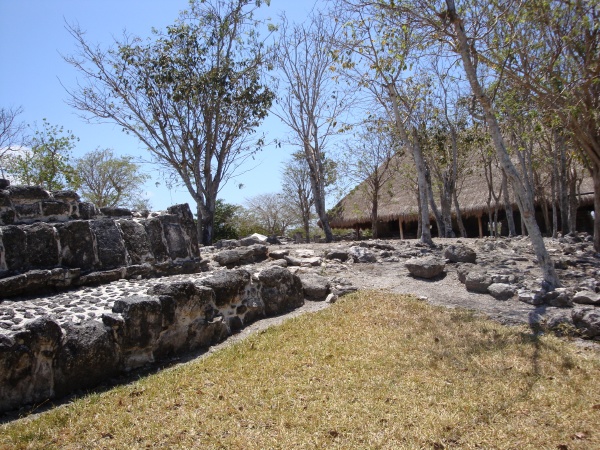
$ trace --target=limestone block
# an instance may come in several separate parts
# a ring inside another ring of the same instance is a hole
[[[117,374],[121,366],[120,353],[111,330],[96,320],[88,320],[79,324],[69,323],[63,326],[64,334],[55,359],[55,390],[57,395],[64,395],[76,389],[89,388],[97,385],[104,380]]]
[[[100,212],[104,215],[108,217],[132,217],[132,211],[126,208],[114,207],[102,207],[104,208],[100,208]]]
[[[265,306],[265,314],[268,316],[280,314],[294,309],[304,304],[304,293],[301,282],[298,276],[294,275],[286,269],[278,266],[271,266],[258,273],[257,278],[262,283],[261,292],[261,296]]]
[[[0,336],[0,390],[0,410],[8,410],[27,403],[40,402],[54,396],[54,379],[53,360],[60,343],[62,335],[61,329],[56,322],[46,317],[41,317],[27,324],[24,330],[9,336]]]
[[[97,257],[94,251],[93,237],[89,221],[78,220],[62,224],[56,226],[61,246],[61,265],[71,268],[79,268],[84,271],[88,271],[98,264]]]
[[[126,265],[126,249],[119,229],[113,219],[98,219],[90,222],[91,231],[95,236],[98,260],[96,268],[105,270],[115,268]]]
[[[197,227],[192,213],[188,204],[187,203],[170,206],[172,207],[167,208],[167,213],[175,215],[179,218],[179,223],[184,233],[189,249],[189,257],[199,257],[199,239],[197,231]]]
[[[2,243],[4,250],[4,257],[7,270],[17,272],[23,271],[26,266],[26,236],[25,232],[21,227],[14,225],[10,225],[8,226],[2,227]]]
[[[155,217],[142,221],[149,239],[149,244],[155,257],[156,261],[161,262],[167,260],[169,256],[166,243],[163,232],[163,227],[161,221],[156,217]]]
[[[154,360],[154,346],[162,330],[163,317],[161,303],[157,298],[136,296],[122,298],[115,301],[112,311],[121,315],[123,319],[122,326],[116,328],[116,340],[121,350],[125,368],[129,369],[139,367]]]
[[[135,264],[152,263],[156,261],[152,251],[146,228],[140,223],[133,220],[119,220],[117,221],[122,233],[124,242],[131,264]]]
[[[241,303],[241,297],[247,284],[250,284],[250,273],[245,270],[240,269],[236,270],[219,271],[212,276],[201,281],[201,284],[210,288],[215,292],[215,302],[217,306],[221,306]]]
[[[79,202],[78,205],[79,217],[83,220],[90,220],[95,218],[100,215],[100,210],[96,206],[91,203],[87,202]]]
[[[53,221],[64,221],[68,220],[71,212],[71,206],[67,203],[59,201],[53,200],[55,201],[41,201],[41,212],[42,216],[47,217]]]
[[[58,235],[53,227],[45,223],[37,223],[23,228],[26,236],[27,262],[28,267],[32,269],[40,269],[53,268],[59,266],[59,252]]]

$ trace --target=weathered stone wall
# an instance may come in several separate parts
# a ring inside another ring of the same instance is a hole
[[[38,186],[9,186],[0,191],[0,225],[7,225],[30,224],[36,222],[63,222],[76,219],[90,219],[102,213],[95,206],[89,203],[82,203],[78,194],[73,191],[63,191],[49,192]]]
[[[195,272],[201,270],[202,262],[199,254],[197,234],[192,214],[187,204],[171,206],[165,213],[155,213],[134,217],[131,211],[119,208],[104,208],[100,211],[91,204],[79,203],[77,193],[66,191],[50,193],[40,188],[12,186],[0,192],[0,222],[8,225],[0,226],[0,299],[18,295],[82,285],[104,283],[123,278],[142,277]]]
[[[197,283],[183,282],[156,284],[143,295],[122,297],[115,300],[111,311],[94,320],[61,323],[50,317],[41,317],[31,321],[21,331],[0,333],[0,412],[11,410],[26,404],[37,403],[81,389],[89,388],[116,374],[183,353],[204,348],[221,341],[234,332],[263,317],[280,314],[301,306],[305,302],[301,280],[283,267],[273,266],[253,275],[244,269],[220,272]]]

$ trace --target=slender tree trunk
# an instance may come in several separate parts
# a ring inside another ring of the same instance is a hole
[[[202,242],[203,234],[203,229],[202,222],[203,210],[202,206],[199,201],[196,201],[196,208],[197,214],[196,212],[197,217],[196,224],[198,239],[203,246],[204,244],[203,240]]]
[[[457,196],[456,190],[454,190],[453,193],[453,198],[455,209],[457,221],[458,226],[461,237],[466,238],[468,237],[466,229],[462,220],[461,212],[460,207]]]
[[[557,176],[556,164],[553,164],[553,167],[551,175],[551,195],[552,217],[552,237],[555,238],[557,237],[558,229],[557,198],[557,191],[556,187],[558,182],[556,174]]]
[[[525,187],[509,157],[492,104],[480,85],[470,53],[468,40],[461,20],[456,11],[454,0],[446,0],[449,18],[453,24],[457,40],[457,50],[461,57],[466,74],[474,94],[484,111],[486,119],[496,150],[498,158],[512,185],[521,207],[521,215],[527,227],[531,242],[545,281],[549,290],[561,285],[551,259],[545,246],[542,235],[536,222],[534,206],[527,193]]]
[[[426,181],[428,201],[435,219],[439,237],[446,237],[442,217],[435,203],[435,198],[433,194],[432,183],[431,178],[430,171],[425,162],[424,162]]]
[[[205,214],[205,217],[202,218],[202,233],[201,237],[202,241],[202,244],[208,246],[212,244],[212,240],[214,232],[214,220],[215,204],[207,204],[210,202],[207,202]]]
[[[303,218],[303,226],[305,235],[305,239],[306,243],[309,243],[310,241],[310,224],[308,218],[304,217]]]
[[[569,211],[568,215],[569,225],[569,229],[572,233],[577,231],[577,223],[576,223],[578,203],[577,192],[577,175],[572,172],[569,181]]]
[[[512,204],[510,200],[510,196],[508,188],[508,180],[506,175],[504,171],[502,171],[502,177],[503,197],[506,215],[508,227],[508,234],[510,238],[516,236],[516,230],[513,213]]]
[[[452,180],[450,179],[450,175],[446,173],[443,178],[443,187],[440,198],[441,213],[444,230],[444,237],[451,238],[455,236],[452,226],[452,218],[451,214],[452,200],[452,193],[454,190]]]
[[[568,171],[566,159],[566,152],[564,139],[557,130],[554,130],[555,154],[557,154],[558,158],[554,158],[553,164],[554,166],[558,165],[558,172],[557,182],[560,206],[561,226],[563,235],[564,235],[570,232],[568,217],[568,186],[567,188]]]
[[[403,121],[398,103],[398,94],[396,88],[393,84],[389,84],[387,88],[393,108],[395,123],[395,128],[399,133],[401,138],[404,142],[405,147],[412,144],[411,152],[412,151],[417,173],[417,182],[418,186],[420,215],[422,223],[420,241],[430,246],[434,245],[429,227],[429,214],[426,175],[425,165],[418,137],[417,129],[413,127],[412,132],[412,140],[409,136]]]
[[[420,213],[422,225],[421,241],[429,246],[434,244],[432,239],[429,225],[428,188],[426,177],[426,170],[421,148],[419,142],[416,128],[413,128],[413,140],[412,145],[413,155],[417,171],[417,175],[419,190],[419,195]]]
[[[595,212],[594,217],[594,248],[596,252],[600,253],[600,165],[592,164],[591,174],[593,179],[594,185],[594,208]]]
[[[377,221],[378,219],[378,196],[379,194],[377,190],[373,191],[372,200],[371,221],[372,237],[376,240],[378,237]]]
[[[421,201],[419,193],[417,189],[417,199],[416,197],[418,208],[418,212],[417,221],[418,225],[417,230],[417,239],[421,239],[422,235],[423,224],[422,220],[422,216]]]
[[[311,185],[313,192],[315,209],[320,220],[325,236],[326,243],[332,242],[333,236],[326,211],[325,200],[325,190],[323,178],[324,174],[324,169],[321,161],[320,160],[319,153],[308,144],[305,144],[305,152],[309,170]]]

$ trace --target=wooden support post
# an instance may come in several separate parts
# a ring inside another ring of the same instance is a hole
[[[482,218],[481,215],[479,216],[478,217],[479,234],[479,238],[482,238],[483,236]]]
[[[402,218],[399,219],[399,223],[400,239],[403,240],[404,240],[403,223],[403,222]]]

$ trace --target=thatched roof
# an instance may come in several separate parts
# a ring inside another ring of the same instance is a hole
[[[396,174],[380,195],[378,209],[378,220],[385,222],[394,221],[401,219],[405,222],[416,221],[418,217],[418,203],[416,187],[416,173],[412,156],[393,156],[399,159]],[[462,169],[463,175],[458,184],[458,200],[462,217],[479,216],[487,213],[488,187],[483,166],[474,159]],[[350,228],[360,224],[364,225],[371,222],[370,215],[371,203],[368,197],[366,186],[363,182],[342,199],[332,210],[330,214],[330,225],[335,228]],[[580,188],[580,205],[586,205],[593,204],[593,180],[586,175]],[[493,174],[495,193],[499,192],[501,181],[501,173],[499,167],[494,167]],[[439,209],[439,193],[434,187],[434,195]],[[510,198],[514,201],[514,195],[510,191]],[[550,187],[546,190],[550,199]],[[502,209],[504,200],[500,199]],[[453,217],[455,213],[453,205],[452,210]],[[495,202],[492,198],[492,207]]]

